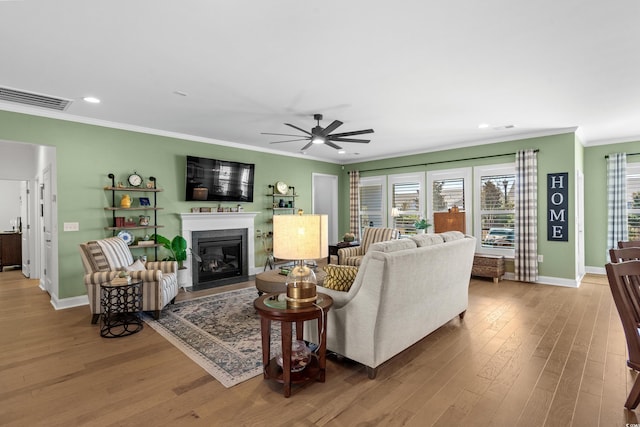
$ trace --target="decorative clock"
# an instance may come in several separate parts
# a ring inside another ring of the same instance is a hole
[[[132,173],[134,174],[129,175],[128,180],[129,185],[133,186],[134,187],[139,187],[142,183],[142,177],[136,172]]]
[[[278,181],[275,185],[276,192],[282,195],[286,195],[287,194],[289,189],[287,184],[286,183],[282,181]]]

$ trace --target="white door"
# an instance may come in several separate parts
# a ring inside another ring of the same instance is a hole
[[[30,277],[30,258],[29,253],[30,229],[29,225],[30,213],[29,194],[28,181],[22,181],[20,187],[20,221],[19,228],[21,232],[22,272],[25,277]]]
[[[585,262],[584,239],[584,175],[582,171],[576,171],[576,216],[575,220],[576,228],[576,258],[577,276],[579,281],[586,273]]]
[[[43,258],[43,269],[41,277],[43,278],[45,290],[51,295],[53,290],[51,272],[52,274],[52,223],[51,219],[52,205],[51,180],[51,172],[48,166],[43,172],[43,182],[41,186],[41,202],[42,228],[44,241],[43,246],[44,251]]]
[[[314,214],[324,214],[328,215],[328,235],[329,243],[334,243],[339,240],[338,231],[338,177],[334,175],[312,173],[312,210]]]

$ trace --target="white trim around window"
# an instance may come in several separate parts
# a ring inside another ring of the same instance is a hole
[[[506,163],[491,165],[474,167],[474,234],[477,240],[476,253],[502,255],[509,257],[514,257],[515,253],[514,248],[492,247],[483,246],[483,233],[481,219],[484,212],[481,208],[482,182],[482,177],[513,175],[515,178],[515,163]],[[491,211],[498,215],[502,215],[512,213],[515,217],[515,209],[510,210],[499,210]]]
[[[427,184],[426,189],[427,199],[427,213],[430,223],[434,223],[433,185],[434,181],[455,180],[462,179],[463,183],[464,206],[458,206],[459,209],[465,211],[465,229],[467,234],[472,235],[473,225],[473,213],[472,178],[472,167],[460,168],[443,170],[427,171]]]
[[[426,210],[425,207],[425,173],[423,172],[388,175],[387,180],[389,190],[387,193],[387,201],[388,211],[393,207],[394,199],[394,186],[399,185],[408,185],[415,184],[418,186],[417,193],[417,206],[413,205],[408,207],[406,212],[403,212],[402,207],[399,207],[400,218],[405,214],[414,216],[416,215],[420,218],[424,218]],[[395,227],[394,218],[391,217],[390,212],[387,212],[389,218],[388,223],[388,227]],[[411,223],[404,231],[410,234],[415,233],[415,229]],[[432,227],[427,230],[427,232],[432,231]]]
[[[360,203],[359,212],[360,216],[361,230],[370,225],[366,216],[370,215],[374,225],[381,227],[387,224],[388,212],[387,214],[386,196],[386,176],[374,176],[372,177],[361,177],[359,186],[360,188]],[[363,190],[367,187],[373,187],[372,195],[378,192],[375,188],[379,189],[379,200],[377,198],[370,200],[370,206],[366,206],[367,202],[363,196]]]

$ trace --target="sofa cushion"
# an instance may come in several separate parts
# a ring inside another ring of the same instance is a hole
[[[146,270],[146,268],[143,262],[139,259],[132,264],[124,268],[125,271],[142,271]]]
[[[375,251],[388,253],[402,250],[411,249],[415,249],[417,246],[413,240],[409,239],[400,239],[394,240],[374,243],[370,246],[369,251]]]
[[[358,267],[343,265],[332,265],[330,264],[324,267],[324,271],[327,273],[322,286],[326,288],[347,292],[350,288],[354,281],[358,271]]]
[[[465,236],[462,232],[458,231],[448,231],[446,232],[440,233],[440,237],[441,235],[444,241],[445,242],[449,242],[451,241],[463,239]]]
[[[443,237],[439,234],[421,234],[419,235],[414,235],[409,238],[414,241],[418,247],[422,247],[445,243]]]

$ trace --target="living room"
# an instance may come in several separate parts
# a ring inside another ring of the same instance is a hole
[[[361,179],[377,179],[385,185],[380,226],[394,225],[390,201],[391,183],[400,176],[419,176],[423,184],[421,214],[429,217],[431,205],[425,196],[433,173],[464,170],[468,176],[485,167],[514,163],[514,153],[526,149],[538,150],[538,284],[509,282],[510,290],[475,281],[474,308],[466,322],[482,319],[471,340],[474,345],[500,326],[519,331],[514,307],[522,310],[541,301],[558,310],[553,313],[576,329],[590,328],[597,359],[614,358],[619,364],[607,366],[609,377],[625,384],[624,358],[615,310],[607,301],[604,266],[607,262],[607,155],[626,152],[629,164],[640,160],[640,130],[626,127],[636,122],[635,65],[620,61],[625,52],[635,52],[635,7],[620,4],[583,7],[570,3],[515,7],[498,1],[480,17],[478,8],[465,9],[456,4],[434,13],[430,5],[410,5],[417,13],[368,3],[327,7],[281,4],[275,7],[237,4],[230,19],[220,4],[198,26],[191,23],[197,14],[187,7],[175,13],[143,1],[129,6],[132,10],[104,10],[101,18],[79,24],[71,12],[53,21],[38,2],[9,1],[0,6],[3,15],[13,17],[0,33],[21,48],[3,47],[7,77],[0,85],[46,94],[60,94],[73,100],[70,112],[57,112],[0,101],[0,180],[28,181],[31,275],[45,292],[23,302],[11,288],[12,306],[3,315],[23,321],[26,333],[63,355],[43,355],[40,374],[55,366],[51,381],[63,381],[66,358],[73,355],[74,340],[91,359],[87,366],[117,364],[131,370],[157,373],[171,369],[172,359],[186,361],[146,331],[139,341],[104,344],[93,336],[78,246],[83,242],[112,235],[108,175],[124,182],[132,172],[157,179],[161,235],[174,236],[182,230],[180,215],[202,208],[217,209],[218,203],[185,201],[186,155],[253,163],[256,167],[254,202],[240,204],[245,212],[256,212],[255,229],[269,229],[271,199],[268,186],[280,181],[296,187],[296,208],[313,213],[313,173],[334,176],[338,182],[337,232],[329,238],[335,244],[349,228],[349,172],[360,171]],[[349,402],[349,393],[373,393],[353,408],[334,407],[348,415],[343,420],[360,420],[355,412],[371,410],[383,395],[391,395],[398,382],[411,383],[412,373],[401,369],[423,356],[430,361],[419,380],[440,387],[465,368],[461,357],[448,367],[447,352],[459,344],[451,332],[458,323],[447,326],[396,360],[377,385],[366,385],[357,367],[335,363],[331,376],[356,387],[342,396]],[[263,132],[291,132],[285,122],[311,129],[313,113],[325,113],[325,125],[335,118],[345,120],[345,131],[367,127],[375,128],[369,145],[358,145],[342,158],[333,148],[320,146],[301,154],[302,143],[272,145]],[[213,387],[197,400],[191,417],[222,413],[226,402],[238,413],[252,401],[260,410],[248,419],[260,425],[262,404],[288,411],[279,394],[265,392],[263,383],[256,380],[235,391]],[[547,240],[547,176],[556,173],[568,173],[567,241]],[[160,395],[188,395],[210,380],[195,368],[184,366],[156,382]],[[21,370],[19,349],[7,346],[13,361],[6,368],[13,388],[42,397],[49,388],[19,387],[35,375]],[[482,233],[476,223],[479,186],[471,178],[467,233],[481,239]],[[104,87],[102,110],[81,100],[99,80]],[[156,89],[160,85],[163,95],[142,100],[119,96],[136,88]],[[262,271],[268,256],[256,235],[253,274]],[[93,379],[117,395],[118,384],[88,373],[82,389],[88,395]],[[50,30],[50,38],[33,29],[45,21],[66,23],[64,31]],[[157,75],[172,65],[181,70],[180,78],[159,85]],[[140,59],[142,68],[131,67],[128,75],[118,61],[124,52]],[[316,409],[313,423],[331,423],[332,408]],[[291,28],[276,31],[285,22],[265,19],[284,7]],[[139,15],[148,17],[160,27],[140,35]],[[622,420],[622,403],[611,399],[602,406]],[[78,13],[96,18],[99,13],[79,2],[69,1]],[[341,388],[331,383],[311,398],[327,398]],[[584,300],[577,313],[588,320],[575,325],[572,298]],[[482,343],[497,348],[511,337],[500,335]],[[309,17],[320,20],[325,31],[307,31]],[[215,100],[215,106],[196,110],[190,101]],[[104,61],[99,64],[78,59],[97,51]],[[524,314],[525,322],[550,313],[541,309]],[[404,410],[416,409],[415,424],[421,418],[416,395]],[[594,137],[587,130],[593,115],[601,121]],[[489,349],[466,355],[487,363]],[[513,278],[513,254],[507,254],[507,278]],[[485,131],[476,128],[489,114],[493,124]],[[198,80],[204,92],[181,90]],[[123,20],[127,30],[114,31],[109,23]],[[551,349],[542,363],[556,368]],[[120,38],[112,46],[104,42],[104,33]],[[126,49],[143,39],[153,47]],[[337,58],[311,63],[320,53]],[[508,5],[509,20],[496,12]],[[578,380],[588,382],[589,364]],[[206,407],[206,400],[216,398],[215,410]],[[88,41],[96,24],[98,40]],[[33,306],[39,313],[30,320],[28,313]],[[283,37],[274,41],[266,36],[274,32]],[[508,41],[508,50],[497,47],[501,40]],[[548,335],[562,330],[554,322]],[[495,44],[482,45],[488,33]],[[28,70],[36,76],[23,85]],[[236,208],[238,203],[221,203],[223,208]],[[184,377],[177,390],[166,390]],[[448,404],[454,399],[447,395],[438,397]],[[511,302],[526,294],[521,306]],[[434,368],[435,380],[424,372]],[[77,424],[91,422],[86,414]],[[351,19],[336,19],[338,11]],[[84,364],[81,356],[69,363]],[[177,16],[184,27],[176,31]],[[97,361],[101,350],[109,357]],[[83,81],[81,90],[70,83]],[[132,379],[126,390],[136,390]],[[155,359],[152,349],[164,355]]]

